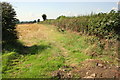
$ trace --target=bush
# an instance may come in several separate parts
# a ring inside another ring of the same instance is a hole
[[[115,39],[119,39],[120,37],[120,25],[119,27],[120,23],[120,13],[118,12],[116,12],[112,10],[113,11],[111,11],[108,13],[103,13],[93,14],[85,16],[72,17],[68,17],[62,16],[59,17],[55,20],[49,21],[51,20],[42,22],[43,23],[52,24],[57,26],[59,30],[61,27],[61,29],[70,30],[82,33],[83,34],[93,35],[99,37],[101,39],[110,39],[114,38]]]
[[[11,43],[15,41],[16,41],[17,37],[17,32],[14,30],[16,29],[15,26],[18,21],[19,20],[14,17],[16,17],[16,13],[13,8],[12,5],[6,2],[0,2],[0,4],[2,8],[2,11],[0,8],[0,12],[2,12],[2,40],[3,44],[6,43]]]

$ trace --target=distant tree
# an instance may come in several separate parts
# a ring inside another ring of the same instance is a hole
[[[33,23],[36,23],[36,20],[34,20]]]
[[[8,42],[9,43],[15,42],[18,37],[17,36],[17,32],[15,31],[16,27],[15,26],[16,24],[19,20],[14,17],[16,17],[16,13],[11,4],[6,2],[0,2],[0,5],[2,9],[0,9],[0,12],[2,12],[2,43]]]
[[[46,14],[43,14],[42,17],[44,21],[48,18],[47,17]]]
[[[37,22],[40,22],[40,19],[38,19]]]

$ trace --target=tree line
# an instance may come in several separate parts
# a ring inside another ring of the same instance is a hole
[[[31,23],[39,23],[40,21],[40,19],[36,19],[38,20],[28,21],[21,21],[20,23],[20,21],[16,23],[19,24],[24,24],[28,23],[26,24]],[[43,21],[47,20],[47,15],[45,14],[42,15]]]

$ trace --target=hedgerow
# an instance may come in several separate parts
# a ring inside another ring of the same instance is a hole
[[[57,26],[59,30],[60,29],[69,30],[79,32],[82,34],[94,35],[95,36],[99,37],[101,39],[111,39],[111,38],[115,39],[119,39],[120,37],[120,13],[113,10],[112,10],[108,13],[104,13],[92,14],[84,16],[73,17],[69,17],[61,16],[59,17],[55,20],[47,20],[40,23],[51,24]]]

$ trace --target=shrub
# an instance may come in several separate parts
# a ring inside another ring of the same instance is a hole
[[[1,10],[0,8],[0,12],[2,12],[2,42],[4,43],[8,42],[6,43],[11,43],[15,41],[17,38],[17,32],[14,30],[16,29],[15,26],[18,21],[19,20],[15,18],[16,14],[16,13],[13,8],[12,5],[6,2],[0,2],[0,4],[2,8]]]
[[[102,13],[94,14],[83,16],[73,17],[69,17],[61,16],[59,17],[55,20],[49,21],[51,20],[42,22],[43,23],[52,24],[57,26],[59,30],[60,28],[62,29],[74,31],[79,32],[83,34],[93,35],[99,37],[101,39],[110,39],[114,38],[115,39],[119,39],[120,37],[120,25],[119,27],[120,23],[120,13],[118,12],[116,12],[112,10],[108,13]]]

